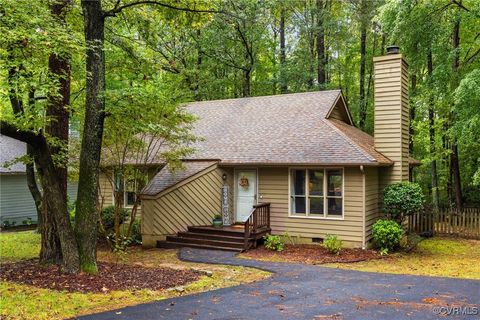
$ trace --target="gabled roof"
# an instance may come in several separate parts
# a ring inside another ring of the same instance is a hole
[[[314,92],[245,98],[189,103],[186,107],[188,111],[198,117],[193,133],[203,139],[192,146],[197,150],[188,160],[217,159],[224,165],[250,164],[255,165],[300,165],[304,164],[317,165],[388,165],[393,162],[373,150],[373,142],[370,146],[370,140],[364,143],[352,138],[327,120],[338,103],[342,103],[340,113],[351,118],[341,96],[340,89]],[[352,126],[345,124],[347,126],[359,131]]]
[[[18,162],[11,165],[12,166],[5,167],[5,164],[25,155],[26,153],[26,144],[20,141],[9,137],[4,135],[0,135],[0,174],[21,174],[26,172],[25,164]]]

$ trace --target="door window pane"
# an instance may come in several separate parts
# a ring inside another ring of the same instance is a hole
[[[337,216],[341,216],[342,214],[342,198],[328,198],[328,215],[330,216],[332,215]]]
[[[305,170],[293,170],[292,173],[292,194],[295,195],[305,195]]]
[[[323,192],[324,174],[323,170],[319,171],[320,170],[309,170],[309,195],[323,196]]]
[[[309,202],[310,208],[309,206],[310,212],[310,214],[314,215],[317,214],[323,215],[324,213],[324,198],[322,197],[311,197],[309,198]]]
[[[341,170],[329,170],[327,171],[328,183],[328,196],[342,196],[342,174]]]

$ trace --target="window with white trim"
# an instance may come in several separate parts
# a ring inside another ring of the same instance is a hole
[[[137,182],[135,179],[124,179],[121,175],[117,174],[115,176],[115,192],[119,190],[121,184],[123,184],[123,206],[126,207],[131,207],[135,204],[136,196],[136,192],[138,187]]]
[[[290,169],[290,214],[293,216],[304,216],[329,218],[341,218],[343,215],[343,169]]]

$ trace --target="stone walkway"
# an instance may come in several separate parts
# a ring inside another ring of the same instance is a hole
[[[235,253],[184,248],[179,253],[181,260],[208,263],[249,266],[273,272],[272,277],[263,281],[160,301],[82,317],[80,318],[97,320],[112,319],[203,319],[207,320],[220,319],[253,319],[257,320],[278,319],[457,319],[480,319],[480,281],[471,280],[362,272],[299,264],[262,262],[236,258]],[[453,311],[451,307],[462,307]],[[455,312],[450,315],[444,316],[448,312]]]

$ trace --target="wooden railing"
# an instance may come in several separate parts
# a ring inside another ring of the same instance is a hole
[[[473,238],[480,239],[480,208],[474,207],[466,207],[461,211],[450,208],[441,208],[437,211],[429,210],[408,217],[408,228],[410,231],[419,233],[428,232],[435,234],[453,235],[468,238]]]
[[[270,229],[270,203],[261,203],[253,206],[247,219],[244,224],[244,250],[248,250],[250,246],[250,237],[257,234],[261,230],[266,230]],[[254,245],[257,243],[255,238]]]

